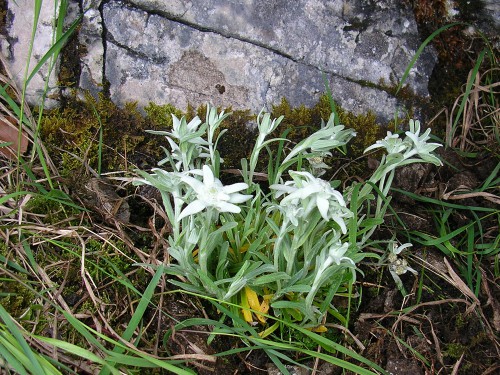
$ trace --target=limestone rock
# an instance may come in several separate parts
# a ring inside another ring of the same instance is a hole
[[[59,16],[59,8],[55,8],[55,2],[46,1],[42,3],[35,34],[33,39],[31,55],[29,57],[35,11],[33,0],[10,0],[8,4],[8,10],[6,20],[8,35],[4,35],[0,44],[1,53],[7,60],[9,64],[8,69],[12,75],[14,80],[21,90],[23,86],[26,74],[26,67],[29,62],[28,77],[34,72],[36,67],[53,45],[54,31],[54,15]],[[37,70],[29,82],[26,92],[26,99],[29,104],[39,105],[45,91],[47,98],[45,102],[47,108],[58,104],[56,99],[59,94],[57,83],[58,61],[53,61],[49,59],[41,68]],[[73,1],[68,4],[65,20],[67,26],[76,19],[79,11],[77,2]],[[49,68],[51,63],[54,69]]]
[[[186,2],[182,5],[172,2],[166,2],[159,0],[130,0],[130,3],[149,12],[153,11],[202,31],[208,31],[263,47],[299,63],[316,67],[354,81],[368,81],[377,84],[381,78],[388,84],[395,79],[399,79],[420,43],[416,26],[411,9],[402,2],[397,0],[368,1],[358,0],[351,1],[335,0],[297,0],[292,2],[285,0],[274,0],[263,2],[252,0],[236,1],[226,0],[202,0],[195,2]],[[425,95],[429,65],[425,62],[430,58],[431,68],[434,60],[428,54],[416,66],[413,75],[408,82],[417,94]],[[396,61],[402,57],[404,61]]]
[[[81,63],[80,86],[85,88],[95,94],[102,89],[104,82],[104,59],[105,59],[103,35],[103,27],[101,13],[99,9],[101,1],[83,0],[83,7],[84,11],[82,19],[82,24],[78,36],[80,45],[88,52],[81,57]]]
[[[250,109],[256,113],[263,107],[269,108],[285,97],[294,105],[312,105],[325,90],[323,72],[328,80],[335,100],[346,109],[360,114],[373,110],[381,121],[392,119],[400,104],[386,89],[398,83],[420,43],[412,11],[406,3],[395,0],[368,1],[364,0],[298,0],[294,1],[274,0],[259,2],[252,0],[207,0],[191,1],[133,0],[123,1],[69,0],[74,7],[79,6],[83,16],[78,38],[83,52],[80,61],[79,87],[95,93],[107,87],[114,102],[137,101],[141,108],[152,101],[158,104],[169,103],[184,108],[190,103],[195,106],[208,102],[217,106]],[[436,58],[430,47],[420,58],[408,78],[407,82],[416,95],[428,96],[427,86]],[[14,39],[23,27],[19,22],[23,9],[31,7],[28,0],[18,0],[18,11],[9,1],[9,8],[14,15],[8,30],[11,40],[9,48],[14,51],[13,62],[21,61],[20,46]],[[50,7],[44,2],[44,14],[51,15]],[[49,35],[50,29],[40,29],[40,34]],[[33,83],[31,94],[39,89]]]
[[[2,40],[2,55],[7,58],[10,63],[9,69],[20,89],[22,89],[28,58],[34,16],[33,1],[29,0],[16,0],[16,2],[9,2],[8,24],[10,25],[8,37]],[[34,38],[32,53],[29,60],[29,74],[49,49],[52,41],[52,25],[51,21],[55,12],[54,7],[54,3],[50,2],[41,8],[40,16],[37,29]],[[29,89],[26,96],[27,101],[31,103],[35,103],[39,101],[42,96],[46,82],[51,87],[55,87],[56,81],[54,73],[50,74],[46,66],[45,66],[34,75],[29,84]]]
[[[203,0],[194,4],[148,0],[123,3],[115,1],[104,5],[103,18],[107,28],[106,45],[106,77],[109,81],[112,99],[116,101],[137,100],[140,104],[170,102],[180,107],[207,102],[217,105],[251,109],[257,113],[263,106],[269,107],[285,96],[293,105],[312,104],[325,91],[322,70],[326,73],[336,101],[349,110],[359,113],[372,109],[382,120],[392,119],[397,107],[396,100],[377,86],[383,82],[387,85],[396,84],[419,45],[416,27],[409,10],[402,9],[393,1],[380,1],[370,9],[364,9],[361,1],[350,2],[350,7],[340,1],[300,0],[291,3],[277,0],[257,4],[249,0],[242,2]],[[416,94],[427,96],[427,81],[434,62],[433,54],[428,54],[422,58],[427,64],[418,64],[409,81]]]

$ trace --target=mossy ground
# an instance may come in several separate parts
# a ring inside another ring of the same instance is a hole
[[[155,166],[164,156],[161,146],[168,146],[163,137],[150,135],[145,130],[166,130],[172,127],[172,113],[178,117],[185,116],[190,119],[197,114],[204,121],[206,112],[205,105],[196,109],[191,107],[183,111],[169,104],[163,105],[151,103],[144,108],[145,117],[134,103],[128,103],[121,109],[101,94],[97,100],[88,94],[82,99],[67,100],[62,107],[44,113],[41,129],[42,138],[49,148],[54,159],[59,162],[62,176],[66,178],[81,181],[81,176],[90,174],[82,165],[87,165],[95,171],[99,169],[104,172],[125,171],[136,168],[147,169]],[[385,125],[377,122],[375,115],[370,112],[363,115],[354,115],[338,107],[338,115],[341,123],[357,132],[357,136],[348,146],[345,154],[339,153],[329,160],[333,167],[348,165],[343,176],[357,174],[366,169],[362,162],[356,159],[363,155],[363,150],[385,134]],[[294,108],[284,99],[271,110],[273,119],[283,115],[285,119],[271,136],[280,137],[286,132],[290,147],[321,127],[321,122],[328,119],[331,111],[327,96],[322,96],[316,105],[309,107],[302,106]],[[249,157],[256,138],[255,115],[246,110],[233,111],[229,107],[225,112],[233,112],[222,124],[221,129],[227,129],[219,144],[219,150],[225,161],[224,169],[239,168],[241,159]],[[267,168],[267,157],[263,153],[259,166],[263,173]],[[102,130],[102,149],[101,166],[98,165],[99,139]]]
[[[39,315],[42,311],[48,316],[58,315],[50,300],[51,296],[60,294],[75,315],[82,315],[81,322],[93,326],[92,316],[98,315],[98,310],[105,311],[110,323],[118,330],[131,319],[129,313],[124,314],[137,297],[130,293],[131,288],[143,289],[149,281],[150,277],[144,269],[133,265],[140,262],[121,240],[117,239],[103,241],[97,237],[86,239],[85,258],[85,276],[95,288],[93,292],[98,299],[99,303],[90,299],[82,278],[82,249],[79,240],[66,238],[52,241],[47,235],[41,234],[32,238],[36,245],[31,245],[34,259],[50,280],[50,284],[45,284],[44,280],[37,279],[23,272],[12,271],[7,274],[3,273],[0,281],[1,293],[0,302],[11,316],[18,320],[29,331],[40,334],[53,325],[51,319],[41,319]],[[80,336],[73,326],[65,324],[58,329],[58,336],[68,342],[78,344],[74,339]],[[6,259],[13,259],[11,253]]]

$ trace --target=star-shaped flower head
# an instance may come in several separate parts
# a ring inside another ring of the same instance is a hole
[[[189,141],[189,143],[202,144],[207,144],[207,142],[200,137],[198,133],[198,128],[201,123],[201,121],[198,116],[194,117],[188,124],[183,116],[180,120],[172,113],[172,124],[173,122],[172,130],[170,133],[171,137],[175,138],[179,140],[179,142],[184,142]]]
[[[289,193],[280,203],[282,206],[302,204],[304,208],[304,215],[307,215],[316,207],[325,221],[332,220],[338,224],[342,232],[346,234],[347,228],[343,219],[352,216],[352,213],[347,207],[344,199],[341,193],[336,190],[327,182],[319,178],[314,177],[310,172],[289,171],[294,181],[283,184],[275,184],[270,186],[270,188],[277,191],[276,196],[278,197],[284,193]]]
[[[322,120],[322,125],[320,129],[296,145],[283,161],[285,163],[297,155],[306,151],[309,150],[313,153],[323,153],[331,151],[332,149],[341,147],[347,144],[352,137],[356,136],[356,132],[351,129],[347,129],[342,125],[335,125],[335,116],[332,112],[326,126]]]
[[[340,265],[344,260],[354,266],[355,264],[351,258],[344,256],[348,249],[349,244],[346,242],[342,243],[341,241],[337,241],[331,245],[329,249],[328,256],[326,263],[331,264],[335,263],[336,265]]]
[[[219,179],[215,178],[212,171],[209,166],[204,165],[202,171],[196,169],[190,172],[194,174],[202,174],[203,178],[203,182],[191,176],[183,176],[181,180],[193,189],[196,195],[197,199],[190,203],[181,213],[178,219],[180,220],[185,217],[198,213],[207,208],[214,208],[220,212],[226,212],[237,213],[241,212],[241,208],[234,204],[242,203],[252,198],[252,195],[244,195],[236,192],[249,188],[246,183],[240,183],[224,186]]]
[[[398,134],[393,134],[389,130],[386,137],[382,140],[377,140],[376,143],[370,146],[364,151],[365,153],[374,149],[381,147],[385,148],[389,154],[400,153],[407,149],[408,145],[404,143],[402,139],[400,139]]]
[[[439,158],[431,153],[433,151],[438,147],[442,146],[437,143],[426,143],[430,138],[429,134],[431,130],[429,127],[421,136],[420,133],[420,122],[418,121],[410,120],[409,124],[410,126],[410,131],[405,132],[406,136],[413,142],[413,152],[417,153],[423,160],[432,163],[436,165],[443,165]]]

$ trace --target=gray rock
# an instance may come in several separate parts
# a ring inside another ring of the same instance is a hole
[[[29,49],[34,16],[33,1],[29,0],[16,0],[16,2],[9,2],[9,17],[7,23],[9,28],[9,32],[5,39],[2,40],[1,48],[3,56],[7,58],[10,64],[8,67],[15,81],[20,89],[22,89],[27,65],[29,63],[28,75],[30,75],[33,69],[49,49],[51,45],[52,37],[52,25],[51,20],[54,14],[54,3],[50,2],[41,8],[40,16],[37,29],[34,38],[32,53],[28,60]],[[26,94],[26,100],[31,103],[39,103],[44,91],[46,84],[49,89],[49,94],[54,92],[49,88],[55,88],[56,78],[54,72],[50,72],[46,64],[42,69],[38,70],[29,83],[28,90]]]
[[[44,97],[44,92],[46,97],[45,102],[45,108],[55,107],[58,103],[57,98],[61,92],[57,84],[57,75],[59,67],[59,59],[48,59],[38,70],[37,66],[53,45],[54,31],[54,15],[59,13],[59,8],[54,8],[55,2],[42,2],[35,34],[32,41],[32,35],[34,16],[34,2],[30,0],[9,0],[6,24],[7,35],[1,35],[0,51],[6,59],[8,64],[7,68],[10,72],[14,81],[21,90],[24,86],[25,78],[34,74],[28,83],[26,91],[26,101],[33,105],[39,105]],[[68,27],[77,18],[80,12],[77,0],[69,0],[64,24]],[[32,47],[31,55],[29,56],[31,43]]]
[[[158,0],[132,0],[128,2],[144,10],[158,12],[168,18],[173,19],[200,30],[207,30],[228,37],[237,39],[266,48],[300,63],[313,66],[355,81],[369,81],[376,84],[382,79],[389,83],[395,78],[399,79],[420,43],[416,26],[411,9],[396,0],[369,1],[357,0],[347,2],[340,0],[297,0],[292,2],[285,0],[259,1],[201,0],[196,2],[196,6],[190,2],[181,6],[175,3]],[[433,63],[433,58],[428,54],[415,67],[414,73],[408,82],[416,93],[422,95],[427,95],[427,79],[429,66],[424,63],[429,57]],[[405,64],[393,63],[393,58],[398,55],[406,56]]]
[[[101,14],[99,8],[101,1],[83,0],[83,7],[84,10],[81,28],[78,36],[80,45],[88,52],[81,57],[81,63],[80,86],[95,94],[101,90],[104,83],[104,63],[105,59],[103,33],[103,27]]]
[[[132,1],[135,7],[119,2],[105,4],[103,15],[107,30],[106,77],[109,81],[112,99],[118,102],[136,99],[141,107],[151,101],[159,103],[170,102],[180,107],[207,102],[222,106],[231,106],[236,109],[247,108],[257,112],[264,106],[268,107],[286,96],[293,105],[313,104],[325,90],[321,69],[326,72],[336,101],[349,110],[359,113],[372,109],[381,119],[387,120],[393,117],[397,105],[396,100],[385,92],[374,87],[366,87],[365,81],[375,87],[382,79],[388,84],[397,71],[390,63],[403,70],[397,62],[406,52],[410,61],[409,48],[403,49],[397,37],[387,37],[384,33],[357,31],[340,32],[337,26],[328,26],[341,19],[324,9],[313,9],[321,5],[322,1],[309,2],[301,1],[293,2],[292,9],[283,2],[267,2],[263,10],[247,1],[241,10],[229,2],[219,2],[216,8],[208,2],[198,3],[196,9],[185,6],[177,9],[170,3],[150,1]],[[416,88],[421,95],[427,95],[426,81]],[[400,24],[393,34],[400,34],[410,29]],[[305,9],[311,14],[303,19],[294,17]],[[314,24],[311,13],[323,17]],[[327,24],[306,31],[309,25]],[[348,24],[343,21],[342,28]]]
[[[117,104],[136,100],[141,108],[152,101],[158,104],[171,103],[184,109],[189,102],[194,106],[208,102],[218,106],[258,111],[263,107],[269,108],[285,97],[294,105],[312,105],[325,90],[322,72],[326,75],[336,101],[346,109],[360,114],[373,110],[382,122],[391,119],[400,104],[387,92],[386,86],[396,86],[420,44],[412,10],[395,0],[366,1],[316,0],[273,0],[262,2],[251,0],[210,0],[188,1],[136,0],[107,2],[84,0],[82,6],[84,13],[78,39],[86,54],[80,58],[81,73],[78,86],[95,94],[109,83],[109,94]],[[430,49],[421,56],[408,78],[407,82],[417,95],[426,97],[428,80],[436,60],[435,53]],[[22,0],[8,32],[16,38],[22,27],[16,21],[24,8],[30,8],[30,1]],[[10,43],[17,55],[11,56],[13,64],[22,60],[20,43]],[[44,36],[51,30],[39,30]],[[33,83],[32,92],[39,90]],[[50,22],[50,10],[45,19]]]

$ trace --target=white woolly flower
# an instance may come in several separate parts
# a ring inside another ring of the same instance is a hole
[[[262,140],[268,135],[272,133],[278,126],[281,122],[285,116],[281,116],[277,119],[273,119],[271,122],[271,118],[269,113],[264,113],[263,115],[263,110],[262,110],[257,117],[257,124],[259,131],[259,136]]]
[[[435,149],[441,145],[437,143],[430,143],[426,142],[430,139],[430,129],[428,129],[420,136],[420,121],[409,120],[410,130],[405,132],[406,136],[404,140],[400,139],[398,134],[393,134],[388,130],[387,135],[383,140],[379,140],[374,144],[365,149],[365,153],[374,149],[382,147],[386,149],[388,153],[387,160],[391,160],[393,165],[391,169],[393,169],[415,155],[418,155],[423,161],[432,163],[436,165],[440,165],[442,164],[438,157],[432,154]],[[399,162],[394,162],[399,160]]]
[[[325,163],[324,162],[324,157],[327,156],[331,156],[331,152],[324,152],[320,153],[316,156],[308,157],[307,159],[309,163],[311,168],[311,172],[315,177],[319,177],[326,173],[326,169],[327,169],[331,168]]]
[[[238,183],[227,186],[223,186],[220,180],[214,177],[212,170],[206,165],[204,165],[202,171],[196,170],[190,172],[197,174],[201,172],[203,176],[203,182],[191,176],[183,176],[182,181],[189,185],[193,189],[196,194],[197,199],[190,203],[181,213],[178,220],[197,213],[207,208],[214,208],[220,212],[225,212],[238,213],[242,210],[236,204],[245,202],[253,196],[249,195],[244,195],[236,192],[249,188],[246,183]]]
[[[411,243],[406,243],[399,245],[398,247],[396,242],[392,242],[392,246],[391,253],[398,255],[405,249],[410,247],[413,246]],[[390,244],[389,246],[391,246]]]
[[[349,244],[346,242],[342,243],[339,238],[337,233],[334,238],[328,243],[328,252],[323,251],[317,258],[317,270],[315,278],[312,287],[313,295],[319,287],[321,283],[320,281],[322,278],[325,271],[333,264],[340,266],[343,262],[349,264],[348,267],[352,266],[355,267],[355,263],[351,258],[344,256],[348,250]]]
[[[344,199],[341,193],[334,189],[328,182],[314,176],[308,172],[291,171],[290,174],[294,181],[289,181],[284,184],[275,184],[270,186],[270,188],[277,191],[276,198],[285,193],[289,194],[280,202],[280,206],[284,206],[301,204],[304,209],[304,215],[307,215],[316,207],[325,221],[332,220],[338,224],[344,234],[348,231],[343,218],[351,217],[352,213],[347,207]]]
[[[292,202],[286,205],[275,205],[271,206],[268,212],[271,211],[276,210],[280,211],[283,215],[286,221],[291,223],[295,227],[299,226],[299,222],[298,220],[304,217],[304,209],[297,200],[296,202]]]
[[[198,116],[194,117],[188,124],[183,116],[180,120],[174,115],[172,114],[173,125],[170,134],[172,137],[177,139],[182,142],[189,141],[189,143],[202,144],[207,144],[207,142],[200,137],[193,137],[193,134],[197,132],[201,121]]]
[[[347,129],[342,125],[335,125],[335,115],[332,113],[326,125],[322,121],[322,127],[317,131],[296,145],[283,161],[285,163],[301,153],[305,152],[309,149],[314,153],[328,152],[334,148],[337,148],[345,145],[352,137],[356,136],[356,132],[351,129]]]
[[[400,153],[406,150],[407,146],[408,145],[404,144],[402,139],[400,139],[398,134],[393,134],[389,130],[386,137],[382,140],[377,140],[376,143],[370,146],[364,151],[365,153],[374,149],[381,147],[385,148],[389,154],[396,153]]]
[[[325,220],[328,220],[328,210],[331,202],[338,202],[339,205],[346,206],[345,202],[341,193],[331,187],[329,183],[319,178],[314,177],[311,173],[305,172],[291,171],[290,174],[294,180],[298,189],[291,193],[282,200],[283,205],[297,200],[309,199],[312,204],[316,206]]]
[[[285,194],[289,194],[296,191],[298,189],[295,185],[295,181],[287,181],[283,184],[274,184],[269,187],[274,190],[275,190],[275,198],[278,199],[281,195]]]
[[[414,274],[419,274],[416,270],[409,266],[407,260],[402,258],[397,258],[395,261],[390,263],[389,266],[389,270],[391,274],[401,275],[404,274],[409,271]]]
[[[344,260],[350,263],[354,266],[355,265],[354,261],[350,258],[343,255],[347,252],[349,244],[347,243],[343,243],[340,241],[336,241],[329,249],[328,257],[326,263],[327,264],[329,265],[335,263],[336,265],[340,265]]]
[[[410,267],[407,262],[406,259],[398,257],[401,252],[407,248],[411,247],[413,245],[410,243],[404,243],[397,247],[397,242],[391,241],[389,244],[389,249],[390,251],[388,255],[389,267],[389,271],[393,274],[400,275],[404,274],[408,271],[412,272],[413,274],[417,274],[417,271]]]
[[[420,133],[420,122],[416,121],[410,120],[410,131],[405,132],[406,136],[413,142],[413,149],[410,153],[412,154],[415,153],[419,155],[423,160],[437,165],[443,165],[439,158],[431,154],[437,147],[441,147],[441,145],[437,143],[430,143],[426,142],[430,139],[429,135],[431,130],[430,128],[425,131],[421,136]]]
[[[175,172],[169,172],[162,169],[157,168],[153,168],[150,175],[143,171],[137,170],[138,174],[144,178],[135,178],[132,182],[136,185],[140,185],[145,184],[153,186],[159,190],[163,193],[168,193],[177,192],[179,184],[181,180],[182,174]]]

